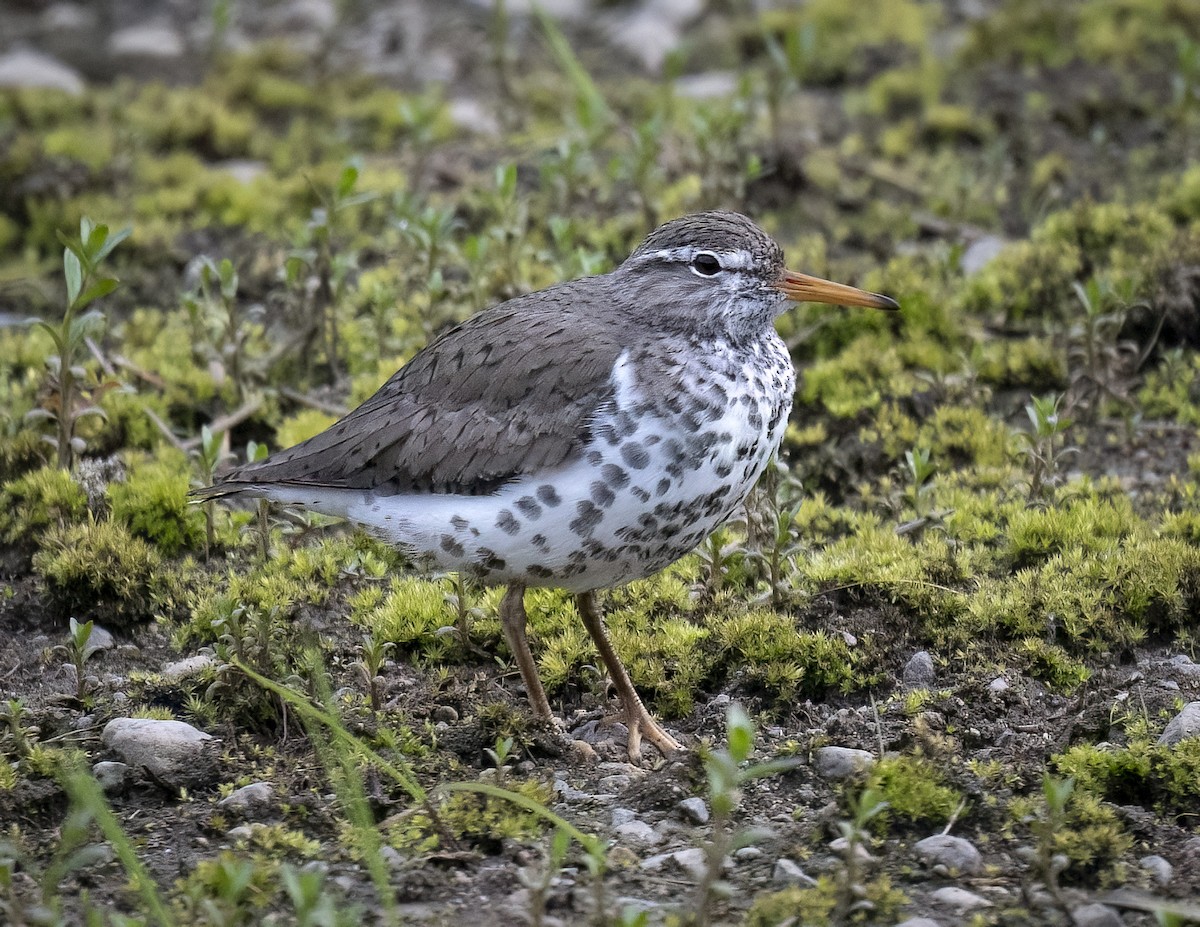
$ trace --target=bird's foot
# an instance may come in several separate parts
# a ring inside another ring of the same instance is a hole
[[[654,746],[666,759],[685,748],[663,729],[639,702],[626,711],[626,723],[628,730],[627,751],[630,761],[635,764],[639,764],[641,760],[641,746],[643,738]]]

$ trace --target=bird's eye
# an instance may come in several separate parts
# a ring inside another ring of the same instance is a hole
[[[699,275],[708,277],[716,275],[722,268],[720,263],[716,256],[710,252],[700,252],[694,256],[690,264],[691,269]]]

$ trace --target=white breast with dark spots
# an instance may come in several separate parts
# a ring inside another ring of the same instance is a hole
[[[481,496],[407,494],[383,497],[349,490],[340,502],[323,508],[372,528],[386,540],[428,557],[441,569],[469,570],[489,581],[555,586],[577,591],[612,586],[650,575],[692,550],[743,502],[781,442],[794,391],[794,372],[784,344],[774,336],[738,353],[723,343],[707,345],[702,363],[677,366],[671,382],[645,382],[626,351],[613,367],[614,401],[592,423],[593,440],[581,457],[564,466],[510,483],[494,494]]]

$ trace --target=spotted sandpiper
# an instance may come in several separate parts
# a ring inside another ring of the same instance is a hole
[[[780,445],[794,397],[793,363],[772,322],[792,300],[897,309],[894,299],[785,269],[781,248],[751,220],[735,212],[715,211],[678,218],[659,227],[614,271],[550,287],[491,307],[442,335],[388,380],[375,395],[320,435],[228,474],[201,496],[253,496],[347,518],[438,568],[471,572],[485,582],[508,585],[500,607],[502,625],[537,719],[553,720],[526,636],[525,587],[552,586],[574,592],[579,613],[616,688],[628,727],[627,753],[637,760],[643,736],[665,754],[681,748],[644,707],[604,628],[594,591],[648,576],[687,554],[742,504]]]

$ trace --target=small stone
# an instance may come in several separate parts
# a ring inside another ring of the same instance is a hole
[[[1184,706],[1182,710],[1169,722],[1158,740],[1159,745],[1173,745],[1185,739],[1200,736],[1200,701],[1193,701]]]
[[[572,786],[566,781],[562,779],[555,779],[553,782],[553,789],[560,799],[566,802],[573,803],[591,801],[595,798],[591,793],[578,789]]]
[[[651,826],[642,820],[633,820],[618,826],[613,830],[618,840],[635,849],[643,849],[656,846],[664,840],[663,836]]]
[[[0,56],[0,87],[18,88],[29,87],[55,89],[74,96],[83,93],[85,85],[83,79],[74,69],[54,58],[29,49],[18,49]]]
[[[115,761],[101,761],[93,765],[92,773],[104,791],[108,793],[120,791],[127,785],[130,768],[127,764]]]
[[[707,824],[710,819],[709,811],[703,799],[693,796],[680,801],[677,806],[683,819],[688,822],[697,825]]]
[[[214,656],[209,654],[197,654],[190,657],[163,665],[159,673],[165,683],[176,683],[196,675],[210,667],[215,666],[216,660]]]
[[[268,166],[265,162],[251,159],[227,159],[210,164],[210,170],[224,173],[240,183],[248,184],[267,172]]]
[[[896,925],[896,927],[943,927],[938,921],[924,917],[912,917]]]
[[[1007,691],[1010,687],[1010,683],[1002,675],[992,680],[988,687],[989,692],[997,695]]]
[[[681,97],[693,100],[708,100],[728,97],[736,91],[738,75],[731,71],[710,71],[694,74],[681,76],[675,81],[674,90]]]
[[[836,746],[828,746],[817,749],[814,764],[817,774],[826,779],[844,779],[872,766],[875,762],[874,754],[868,751]]]
[[[459,713],[454,707],[447,705],[439,705],[432,710],[431,717],[434,722],[443,722],[450,723],[459,720]]]
[[[695,847],[675,851],[670,856],[674,864],[694,879],[698,880],[704,876],[707,868],[706,855],[702,848]]]
[[[951,874],[976,875],[982,867],[982,859],[980,853],[968,840],[955,836],[940,834],[923,839],[914,845],[914,851],[928,866],[942,866]]]
[[[789,859],[781,858],[775,864],[772,876],[773,882],[777,885],[801,885],[810,886],[816,884],[816,880],[806,874],[797,863]]]
[[[864,863],[874,862],[876,858],[874,856],[863,843],[859,842],[854,845],[854,855],[857,860]],[[844,858],[850,847],[850,842],[844,837],[839,837],[829,842],[829,848]]]
[[[218,807],[237,811],[243,813],[248,813],[263,809],[271,804],[274,796],[274,791],[271,783],[263,781],[250,784],[236,790],[228,796],[217,803]]]
[[[947,886],[936,890],[931,895],[932,900],[936,903],[951,909],[959,913],[963,913],[991,906],[991,902],[977,894],[955,886]]]
[[[756,846],[751,845],[739,849],[733,853],[733,858],[739,862],[746,862],[758,859],[765,855],[763,850]]]
[[[600,779],[597,785],[601,791],[612,793],[622,792],[629,787],[632,781],[630,776],[626,775],[609,775]]]
[[[84,657],[85,661],[89,659],[96,653],[115,648],[115,641],[113,635],[106,629],[98,625],[93,624],[88,640],[84,648]]]
[[[612,809],[611,814],[611,826],[617,827],[635,820],[637,820],[637,814],[634,810],[622,807],[617,807]]]
[[[936,671],[932,655],[927,651],[922,650],[913,655],[906,664],[903,670],[902,680],[905,688],[912,689],[929,688],[934,684],[936,677]]]
[[[1159,887],[1165,887],[1171,882],[1174,872],[1174,868],[1170,862],[1160,855],[1154,854],[1143,857],[1139,860],[1139,865],[1150,874]]]
[[[972,276],[978,273],[1003,251],[1008,242],[1004,239],[994,235],[982,235],[971,243],[963,252],[960,262],[960,267],[964,276]]]
[[[184,49],[183,41],[178,31],[166,23],[148,22],[122,28],[112,33],[109,38],[109,53],[116,59],[173,59],[182,56]]]
[[[1124,927],[1124,922],[1116,910],[1103,904],[1093,903],[1076,907],[1071,910],[1072,923],[1077,927]]]
[[[158,779],[176,786],[193,785],[208,781],[215,772],[217,741],[207,734],[181,721],[133,718],[117,718],[107,723],[102,734],[102,740],[106,747],[119,755],[123,761],[134,767],[144,767]]]
[[[672,858],[673,852],[658,853],[648,857],[640,863],[640,868],[644,871],[658,871],[662,869],[668,860]],[[624,850],[626,848],[618,847],[614,847],[610,854],[610,859],[612,853],[619,849]]]

